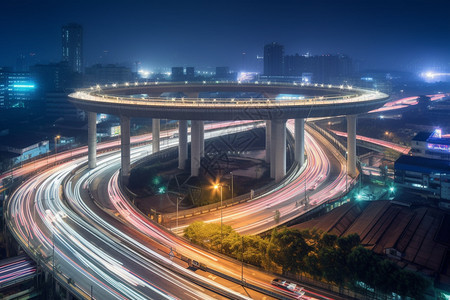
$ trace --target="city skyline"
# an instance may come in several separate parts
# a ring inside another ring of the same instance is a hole
[[[285,46],[285,54],[345,54],[361,62],[365,68],[385,68],[411,71],[428,70],[448,71],[450,62],[450,42],[445,37],[449,35],[450,29],[445,14],[445,1],[328,1],[310,2],[283,1],[275,3],[267,1],[231,1],[226,4],[201,1],[185,3],[167,2],[163,3],[138,1],[127,3],[98,1],[91,3],[84,1],[73,4],[54,1],[20,1],[6,4],[1,22],[2,28],[10,28],[13,21],[15,26],[1,34],[4,46],[0,52],[0,65],[13,66],[20,55],[32,56],[35,63],[57,62],[61,60],[61,26],[74,22],[83,25],[84,39],[85,66],[101,63],[132,63],[139,61],[141,67],[147,69],[176,66],[194,66],[204,68],[225,65],[236,71],[244,69],[251,71],[258,67],[256,57],[262,56],[264,44],[277,42]],[[45,14],[45,21],[40,21]]]

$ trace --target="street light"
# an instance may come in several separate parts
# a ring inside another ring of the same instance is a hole
[[[346,161],[345,165],[345,169],[346,185],[346,194],[348,191],[348,176],[347,161],[348,160],[347,157],[348,153],[346,150],[345,155]]]
[[[184,199],[181,197],[177,197],[176,213],[176,227],[178,230],[178,224],[179,226],[178,222],[179,214],[178,216],[179,210],[179,203]]]
[[[55,145],[55,154],[57,154],[57,142],[60,138],[60,135],[58,135],[54,137]]]
[[[233,204],[234,196],[234,183],[233,172],[230,172],[231,178],[231,188],[232,192],[231,196],[232,202]]]
[[[243,285],[244,281],[244,274],[243,276],[244,268],[244,237],[243,235],[241,236],[242,240],[242,260],[241,275],[241,282]]]
[[[57,155],[57,142],[60,138],[60,135],[58,135],[54,137],[55,147],[55,163],[56,165]]]
[[[222,190],[223,192],[223,186],[218,184],[215,184],[214,187],[215,190],[219,189],[220,186],[220,217],[221,221],[220,221],[221,239],[221,253],[223,249],[223,231],[222,227],[223,223],[223,209],[222,205],[223,199],[223,195]]]

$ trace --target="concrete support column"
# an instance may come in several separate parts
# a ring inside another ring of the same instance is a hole
[[[276,148],[281,145],[277,145],[276,143],[276,139],[275,122],[276,121],[272,120],[270,122],[270,145],[269,145],[271,149],[269,149],[269,153],[270,159],[269,157],[270,163],[270,176],[271,178],[275,178],[275,158]]]
[[[200,138],[200,156],[201,158],[205,157],[205,150],[204,133],[204,121],[199,121],[200,126],[199,130]]]
[[[153,118],[152,121],[152,153],[155,153],[160,151],[160,119],[157,119]]]
[[[188,138],[187,140],[188,134],[188,124],[187,120],[179,120],[179,125],[178,129],[179,137],[179,143],[178,148],[179,152],[178,161],[178,168],[182,170],[184,170],[186,166],[186,162],[188,155]]]
[[[304,128],[305,120],[302,118],[298,119],[295,119],[295,161],[300,164],[298,165],[303,165],[304,163],[304,151],[305,145],[304,138],[305,134],[304,133]]]
[[[271,172],[273,168],[273,177],[275,180],[275,182],[280,182],[286,173],[286,120],[272,120],[271,129],[271,151],[272,155],[271,166]]]
[[[200,122],[202,121],[197,121],[193,120],[192,122],[191,120],[191,176],[198,176],[199,174],[201,157],[200,156],[200,126],[201,128]]]
[[[265,150],[265,161],[266,163],[270,163],[270,150],[271,132],[271,123],[270,119],[265,121],[266,125],[266,133]]]
[[[88,118],[88,166],[91,170],[92,169],[96,167],[96,157],[97,139],[96,134],[97,130],[96,125],[96,121],[97,113],[93,112],[87,112]]]
[[[347,171],[349,176],[354,177],[355,177],[357,173],[356,168],[356,120],[357,116],[355,115],[348,115],[346,116],[347,120],[347,153],[348,151],[347,160]]]
[[[121,165],[122,177],[127,180],[130,174],[130,118],[126,116],[121,116],[120,118],[121,134]]]

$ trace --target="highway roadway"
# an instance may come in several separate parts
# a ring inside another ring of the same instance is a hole
[[[112,175],[107,191],[115,208],[99,206],[112,217],[118,211],[122,213],[116,220],[126,221],[147,237],[135,240],[136,232],[131,233],[124,227],[114,223],[93,206],[92,198],[87,189],[101,174],[96,172],[110,169],[111,165],[118,164],[119,153],[103,154],[99,160],[99,167],[93,171],[83,170],[64,186],[68,202],[62,201],[60,188],[64,179],[75,168],[84,162],[85,158],[77,159],[60,165],[41,173],[25,183],[12,195],[7,213],[16,237],[20,239],[22,244],[35,251],[41,259],[51,267],[55,259],[55,273],[59,278],[70,282],[71,287],[81,295],[88,297],[92,294],[94,298],[107,297],[127,297],[135,299],[144,297],[159,298],[208,298],[227,297],[246,298],[248,294],[238,294],[235,283],[232,290],[229,282],[217,283],[209,273],[209,278],[202,277],[191,271],[187,272],[186,265],[174,263],[168,254],[171,246],[178,258],[182,252],[201,262],[207,257],[210,267],[215,260],[215,270],[232,272],[236,276],[236,262],[232,262],[233,267],[227,267],[228,263],[219,259],[211,253],[204,253],[171,235],[142,217],[139,213],[126,207],[127,203],[116,200],[118,195],[112,194],[117,185]],[[269,283],[273,276],[259,274],[255,278],[256,283],[276,291]],[[151,151],[151,146],[143,146],[133,149],[133,160],[137,159]],[[198,285],[194,285],[189,281],[194,281],[204,287],[213,287],[218,293],[206,290]],[[148,246],[149,237],[160,246],[153,248]],[[165,146],[174,146],[178,142],[174,139]],[[130,221],[133,217],[137,217],[134,224]],[[215,134],[224,134],[220,130]]]
[[[276,225],[273,218],[274,210],[278,207],[282,212],[281,222],[294,218],[313,207],[341,194],[345,188],[345,176],[335,158],[331,165],[325,151],[321,149],[321,145],[307,134],[307,152],[309,159],[305,167],[293,174],[290,183],[286,182],[284,187],[268,192],[264,196],[249,202],[223,210],[224,223],[231,225],[241,231],[248,230],[257,230],[264,231]],[[103,169],[99,168],[95,169],[97,173],[91,183],[91,190],[96,200],[105,211],[118,212],[117,218],[123,220],[138,231],[159,240],[168,248],[172,247],[179,254],[201,262],[234,278],[241,278],[241,266],[234,261],[225,263],[222,259],[219,263],[216,258],[212,259],[206,255],[198,255],[197,251],[192,252],[192,247],[184,241],[173,236],[167,239],[167,232],[150,222],[131,205],[121,193],[118,182],[118,167],[111,163]],[[274,289],[268,284],[274,276],[253,271],[249,272],[257,274],[246,278],[247,282],[269,289]],[[307,182],[307,193],[311,200],[307,210],[305,210],[304,205],[295,203],[304,199],[305,177]],[[210,222],[221,222],[218,213],[203,215],[199,218]],[[249,224],[258,224],[250,229]],[[244,225],[240,227],[233,226],[240,223]],[[326,193],[329,197],[324,197],[321,193]],[[181,225],[179,231],[183,229],[185,225]],[[290,130],[294,127],[290,124]]]

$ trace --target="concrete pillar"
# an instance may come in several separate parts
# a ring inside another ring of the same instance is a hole
[[[276,143],[276,139],[275,122],[276,121],[272,120],[270,122],[270,143],[269,147],[272,149],[269,149],[269,153],[270,159],[269,157],[270,163],[270,176],[271,178],[275,178],[275,159],[276,147],[280,145],[277,145]]]
[[[205,157],[205,151],[204,134],[204,121],[199,121],[199,126],[200,126],[199,130],[200,138],[200,156],[201,158]]]
[[[182,170],[186,169],[186,162],[188,155],[188,142],[187,144],[188,138],[187,140],[188,134],[188,129],[187,131],[188,124],[187,120],[179,120],[179,125],[178,129],[179,137],[179,143],[178,148],[179,152],[178,163],[178,168]]]
[[[200,156],[200,122],[202,121],[197,121],[193,120],[192,122],[191,120],[191,176],[198,176],[199,174],[201,157]]]
[[[160,151],[160,119],[157,119],[153,118],[152,121],[152,153],[155,153]]]
[[[295,149],[295,161],[300,164],[298,165],[303,165],[304,163],[304,150],[305,146],[304,137],[304,126],[305,120],[302,118],[299,119],[295,119]]]
[[[121,165],[122,177],[126,179],[127,180],[130,174],[130,118],[126,116],[121,116],[120,118],[121,134]]]
[[[271,167],[273,164],[273,176],[276,182],[280,182],[286,174],[286,120],[272,120],[271,129],[271,133],[272,137],[271,142],[272,147],[271,148],[271,152],[273,153],[271,163]]]
[[[271,132],[271,123],[270,119],[265,121],[266,125],[266,134],[265,151],[265,161],[266,163],[270,163],[270,150]]]
[[[347,171],[349,176],[354,177],[355,177],[357,173],[356,170],[356,120],[357,116],[355,115],[347,115],[347,153],[348,151],[347,160]]]
[[[92,169],[96,167],[96,154],[97,142],[96,131],[97,133],[96,125],[96,121],[97,113],[93,112],[87,112],[88,118],[88,166],[91,170]]]

